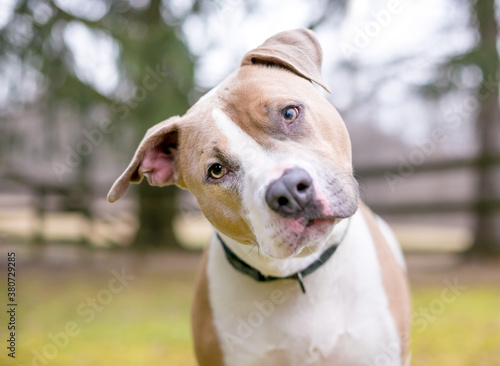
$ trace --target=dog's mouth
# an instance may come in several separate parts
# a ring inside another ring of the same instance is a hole
[[[343,218],[322,216],[318,217],[316,216],[312,218],[286,219],[280,222],[282,229],[272,242],[267,242],[269,246],[263,245],[263,252],[269,256],[276,259],[283,259],[293,257],[301,257],[310,255],[322,250],[322,249],[336,226]]]
[[[323,218],[319,218],[309,219],[306,224],[305,227],[306,229],[317,226],[318,225],[332,225],[338,222],[340,220],[337,218],[329,217],[325,217]]]
[[[318,218],[308,219],[301,234],[301,241],[307,241],[314,240],[318,236],[322,235],[329,229],[336,225],[341,219],[333,217],[322,217]]]
[[[316,248],[320,246],[320,243],[324,241],[325,236],[332,230],[335,225],[339,223],[343,219],[332,217],[318,217],[320,218],[307,219],[300,234],[299,234],[293,250],[294,254],[295,255],[299,254],[305,247],[309,247],[311,251]]]

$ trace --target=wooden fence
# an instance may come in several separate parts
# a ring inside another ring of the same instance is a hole
[[[476,212],[495,211],[500,210],[500,196],[486,201],[476,200],[472,201],[468,201],[421,203],[404,203],[387,205],[379,204],[371,204],[371,207],[377,212],[381,214],[399,215],[437,213]],[[460,169],[480,169],[500,166],[500,156],[495,157],[481,158],[458,159],[443,161],[431,162],[419,165],[412,165],[412,175],[422,173],[433,172],[437,174]],[[361,181],[369,179],[384,179],[388,176],[400,176],[400,166],[390,165],[381,165],[377,166],[355,168],[356,177]]]

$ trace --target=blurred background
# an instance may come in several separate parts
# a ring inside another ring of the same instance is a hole
[[[492,0],[449,0],[437,1],[299,0],[279,1],[249,0],[0,0],[0,267],[7,278],[7,253],[16,252],[18,299],[18,336],[15,361],[1,346],[0,364],[25,365],[195,365],[191,342],[189,313],[196,267],[211,230],[190,193],[172,187],[152,188],[145,184],[131,187],[125,198],[112,205],[105,200],[108,189],[125,168],[148,127],[171,116],[184,113],[196,100],[237,68],[243,55],[279,31],[305,27],[315,30],[324,50],[323,73],[333,92],[325,96],[340,111],[351,134],[354,164],[363,200],[390,223],[405,250],[413,293],[413,365],[500,365],[500,137],[498,28],[499,4]],[[7,339],[7,316],[0,325],[0,340]],[[124,288],[112,292],[110,281],[119,278]],[[0,288],[2,303],[7,304],[7,284]],[[448,288],[454,295],[452,300],[444,295]]]

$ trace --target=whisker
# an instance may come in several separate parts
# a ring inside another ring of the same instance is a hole
[[[241,257],[244,258],[251,253],[254,248],[257,244],[253,244],[249,251],[244,255]]]

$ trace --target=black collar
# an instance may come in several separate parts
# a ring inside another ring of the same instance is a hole
[[[217,232],[216,234],[225,252],[227,259],[232,266],[234,268],[238,271],[249,276],[259,282],[263,282],[288,279],[297,280],[299,283],[303,293],[307,293],[306,292],[303,282],[303,277],[305,277],[312,273],[329,260],[344,239],[349,228],[351,219],[349,217],[347,226],[339,242],[326,249],[316,260],[304,269],[291,275],[285,277],[267,276],[263,275],[260,271],[246,263],[235,254],[224,242]]]

